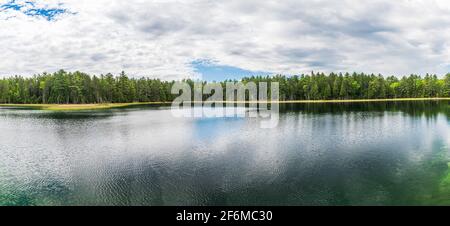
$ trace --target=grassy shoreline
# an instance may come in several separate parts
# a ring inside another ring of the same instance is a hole
[[[162,105],[171,104],[171,102],[136,102],[134,103],[116,103],[94,104],[0,104],[0,107],[28,108],[43,110],[60,111],[73,111],[86,110],[109,109],[127,107],[133,106],[148,105]],[[353,103],[376,102],[394,102],[417,101],[431,101],[450,100],[450,98],[401,98],[397,99],[364,99],[342,100],[305,100],[283,101],[277,101],[276,103],[282,104],[297,103]],[[270,103],[270,101],[249,101],[243,102],[235,101],[231,102],[227,101],[221,101],[218,103]],[[208,104],[208,101],[204,102]]]
[[[147,105],[155,105],[170,104],[165,102],[145,102],[140,103],[116,103],[94,104],[0,104],[0,109],[1,107],[22,108],[28,108],[40,110],[61,111],[72,111],[89,110],[93,110],[108,109],[128,107],[132,106]]]

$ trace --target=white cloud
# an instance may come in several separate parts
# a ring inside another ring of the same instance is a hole
[[[159,1],[133,0],[127,1],[95,0],[43,0],[35,2],[41,7],[63,7],[76,14],[59,15],[54,22],[40,17],[26,15],[18,11],[10,10],[0,11],[0,75],[20,74],[25,75],[61,69],[84,71],[97,74],[110,72],[117,73],[124,70],[133,75],[141,75],[171,79],[197,75],[190,63],[197,59],[209,59],[222,64],[249,70],[288,74],[306,73],[312,70],[328,71],[356,71],[389,74],[430,73],[444,74],[450,70],[450,3],[445,0],[402,0],[398,1],[378,0],[309,1],[291,0],[280,1],[238,0],[216,1],[201,0],[183,1]],[[0,0],[0,5],[9,1]]]

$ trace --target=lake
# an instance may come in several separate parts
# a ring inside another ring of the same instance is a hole
[[[280,119],[278,127],[271,129],[261,129],[257,118],[174,118],[167,106],[146,106],[109,110],[74,112],[57,112],[11,108],[0,108],[0,205],[226,205],[450,205],[450,101],[414,102],[323,104],[285,104],[280,106]]]

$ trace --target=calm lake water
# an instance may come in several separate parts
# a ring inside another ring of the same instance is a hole
[[[34,110],[0,108],[0,205],[450,205],[450,109],[449,101],[434,102],[373,103],[355,104],[302,104],[282,105],[279,126],[273,129],[260,129],[259,119],[249,118],[215,118],[211,119],[175,118],[168,107],[143,107],[123,109],[77,112],[53,112]]]

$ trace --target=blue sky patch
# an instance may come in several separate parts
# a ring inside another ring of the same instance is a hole
[[[51,21],[55,20],[56,16],[67,13],[71,13],[67,9],[63,8],[63,4],[58,4],[59,7],[55,8],[51,8],[39,7],[36,6],[35,1],[31,1],[19,2],[15,0],[10,0],[10,1],[4,4],[0,5],[0,13],[10,11],[10,10],[22,12],[24,14],[28,16],[45,18],[46,20]]]
[[[11,1],[5,4],[1,5],[1,9],[4,10],[12,9],[13,10],[20,11],[23,7],[23,5],[17,4],[16,4],[14,0]]]
[[[216,64],[208,60],[197,60],[190,63],[196,72],[202,74],[202,79],[206,81],[223,81],[227,79],[234,79],[238,80],[244,77],[263,75],[267,75],[271,74],[270,72],[254,71],[247,70],[236,67]]]

